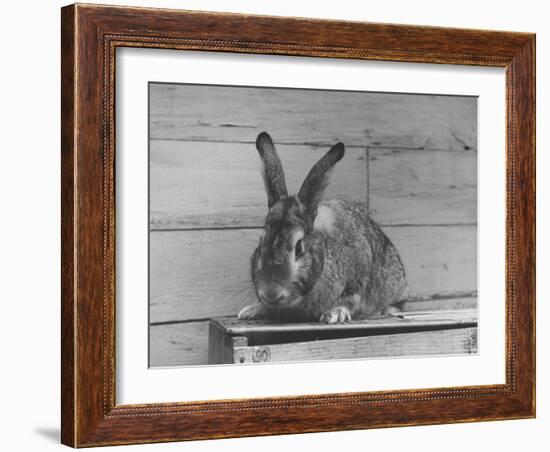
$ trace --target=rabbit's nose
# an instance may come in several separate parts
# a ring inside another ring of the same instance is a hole
[[[286,291],[283,289],[274,287],[263,290],[259,290],[258,294],[261,300],[262,301],[267,304],[275,305],[284,299]]]

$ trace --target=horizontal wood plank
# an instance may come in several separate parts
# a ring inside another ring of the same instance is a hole
[[[431,299],[425,299],[410,301],[405,303],[402,309],[404,312],[425,310],[429,310],[433,311],[437,310],[460,309],[473,309],[478,307],[478,301],[477,297],[459,297],[445,298],[439,297]]]
[[[433,151],[383,149],[373,149],[369,150],[370,200],[369,210],[373,218],[382,224],[477,224],[477,153],[472,151],[441,152]]]
[[[150,358],[149,363],[150,367],[176,366],[185,365],[203,365],[208,363],[208,337],[209,321],[208,321],[175,324],[151,325],[149,331],[149,354]]]
[[[259,160],[253,144],[206,143],[159,141],[152,143],[150,153],[150,229],[173,229],[223,227],[249,227],[262,226],[266,212],[266,198],[259,169]],[[477,153],[469,151],[443,152],[437,151],[369,150],[370,179],[370,214],[382,224],[472,224],[477,222]],[[350,149],[346,156],[335,168],[325,198],[344,198],[367,202],[367,176],[366,149]],[[295,193],[309,170],[326,149],[303,146],[281,146],[280,151],[290,191]]]
[[[236,347],[234,353],[235,363],[281,362],[347,359],[441,355],[456,355],[477,353],[477,327],[471,327],[448,330],[384,335],[366,337],[350,338],[281,344],[241,347]]]
[[[444,327],[461,326],[468,324],[477,324],[477,309],[455,309],[453,310],[419,311],[406,312],[395,315],[356,320],[340,324],[326,324],[318,322],[294,323],[277,323],[266,321],[260,321],[240,320],[233,316],[218,318],[214,320],[227,334],[245,336],[262,333],[292,333],[313,331],[318,332],[328,332],[336,335],[342,331],[352,331],[357,335],[370,335],[382,330],[400,331],[404,329],[439,329]]]
[[[340,140],[349,145],[371,145],[453,150],[476,148],[477,100],[473,97],[397,94],[386,93],[241,87],[198,85],[150,84],[150,130],[152,139],[207,140],[253,143],[259,132],[268,131],[277,143],[330,143]]]
[[[242,307],[256,301],[250,277],[249,262],[250,255],[257,244],[261,230],[172,231],[152,232],[150,236],[150,303],[151,323],[231,315],[235,315]],[[470,226],[454,227],[387,227],[385,231],[398,249],[404,263],[412,295],[427,295],[477,290],[477,266],[476,227]]]
[[[254,144],[204,143],[164,141],[152,141],[150,148],[150,229],[174,229],[224,227],[262,227],[267,213],[267,199],[260,171],[260,160]],[[346,157],[333,171],[332,181],[326,193],[327,198],[339,197],[367,203],[367,173],[366,148],[348,150]],[[329,149],[310,146],[281,146],[279,150],[290,192],[297,192],[303,180],[317,160]]]
[[[182,231],[154,232],[150,234],[150,322],[173,321],[236,314],[240,308],[254,300],[254,293],[251,281],[249,263],[250,256],[259,239],[260,230],[216,230],[212,231]]]
[[[443,227],[385,227],[384,231],[398,250],[405,268],[407,279],[412,297],[438,294],[445,296],[459,292],[477,291],[477,226],[445,226]]]

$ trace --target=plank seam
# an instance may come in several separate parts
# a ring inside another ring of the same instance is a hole
[[[194,227],[168,228],[150,228],[149,233],[165,232],[180,232],[213,231],[236,230],[264,230],[264,226],[258,225],[245,225],[241,226],[216,226]],[[413,223],[379,224],[380,227],[385,228],[399,228],[403,227],[410,228],[423,227],[427,228],[434,227],[476,227],[478,223],[470,223],[467,222],[463,223],[419,223],[417,224]]]
[[[384,145],[370,144],[367,146],[374,150],[393,150],[406,152],[409,151],[446,152],[450,152],[473,153],[477,152],[477,148],[472,147],[467,150],[460,148],[433,148],[421,146]],[[156,141],[200,143],[233,144],[239,144],[254,145],[255,141],[243,140],[224,140],[197,138],[163,137],[165,138],[155,137],[150,137],[149,141]],[[330,147],[332,143],[326,142],[273,142],[278,146],[290,146]],[[356,149],[362,149],[366,146],[362,144],[347,144],[345,148]]]

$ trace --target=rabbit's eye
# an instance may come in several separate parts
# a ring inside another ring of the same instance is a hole
[[[297,241],[295,247],[295,258],[297,259],[302,256],[304,252],[304,249],[303,240],[301,239]]]

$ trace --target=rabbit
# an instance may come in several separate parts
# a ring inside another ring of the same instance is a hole
[[[345,200],[321,201],[335,164],[345,156],[344,143],[338,142],[315,164],[305,179],[297,195],[288,195],[283,168],[270,135],[263,131],[257,137],[256,146],[263,164],[262,173],[267,194],[268,212],[260,242],[251,257],[251,275],[258,302],[245,307],[238,313],[238,319],[259,319],[290,322],[346,323],[354,319],[393,315],[403,304],[408,291],[404,267],[397,250],[381,229],[370,217],[364,204]]]

